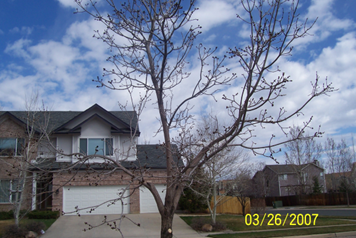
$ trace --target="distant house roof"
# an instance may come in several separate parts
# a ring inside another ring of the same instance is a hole
[[[319,166],[315,163],[306,163],[308,164],[297,165],[293,164],[281,165],[267,165],[266,164],[265,169],[266,167],[270,169],[277,174],[285,174],[296,173],[296,171],[300,171],[304,169],[309,166],[315,166],[323,170],[325,170]]]
[[[47,131],[51,131],[57,130],[65,125],[69,122],[77,117],[84,112],[95,108],[112,115],[118,120],[127,125],[127,127],[136,128],[137,126],[137,135],[139,135],[137,115],[135,111],[107,111],[101,107],[97,104],[95,104],[88,109],[84,111],[34,111],[29,113],[36,113],[36,118],[37,122],[35,124],[35,129],[39,130],[40,126],[44,124],[48,120]],[[29,112],[25,111],[0,111],[0,117],[7,115],[11,116],[20,122],[26,125],[28,117]],[[128,133],[127,131],[123,131],[123,133]]]

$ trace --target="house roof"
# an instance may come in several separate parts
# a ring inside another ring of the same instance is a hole
[[[162,145],[137,145],[137,160],[133,161],[122,161],[121,164],[126,168],[140,168],[161,169],[165,169],[167,168],[165,156],[165,147]],[[74,164],[67,162],[56,162],[55,158],[46,160],[40,164],[36,164],[33,170],[47,169],[54,170],[68,167]],[[116,166],[111,163],[99,163],[82,164],[74,166],[74,169],[84,170],[88,169],[87,165],[92,169],[103,169],[107,170],[114,169]],[[174,151],[173,156],[175,163],[179,166],[184,165],[178,154],[178,149],[176,145],[172,145]]]
[[[293,164],[281,165],[266,165],[264,169],[264,171],[267,167],[277,174],[287,174],[296,173],[296,171],[300,171],[305,169],[307,167],[313,165],[311,166],[315,166],[323,170],[325,169],[323,169],[316,164],[314,163],[306,163],[308,164],[297,165]]]
[[[44,125],[47,120],[48,122],[47,131],[57,131],[62,128],[68,123],[78,117],[86,111],[94,109],[98,109],[104,113],[111,115],[129,128],[138,128],[138,124],[137,115],[135,111],[107,111],[101,107],[97,104],[95,104],[88,109],[84,111],[32,111],[35,115],[36,120],[35,127],[36,130],[40,130],[40,127]],[[11,116],[25,125],[26,125],[28,117],[28,111],[0,111],[0,117],[7,115]],[[140,134],[139,129],[137,134],[138,135]],[[122,133],[128,132],[123,130]]]

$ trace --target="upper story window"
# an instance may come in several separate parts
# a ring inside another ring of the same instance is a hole
[[[0,156],[18,156],[22,155],[22,150],[23,152],[25,142],[23,138],[0,138]]]
[[[279,175],[281,181],[282,180],[287,180],[287,174],[281,174],[283,175]]]
[[[112,156],[113,154],[113,139],[111,138],[80,138],[80,153],[83,153],[89,155],[101,155]]]

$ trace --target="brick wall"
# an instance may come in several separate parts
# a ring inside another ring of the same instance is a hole
[[[11,180],[19,178],[19,173],[20,169],[19,164],[20,166],[21,157],[14,157],[0,156],[0,179],[9,179]],[[4,117],[0,122],[0,138],[26,138],[25,129],[24,127],[13,120],[9,117]],[[21,193],[25,195],[24,199],[25,199],[22,205],[22,209],[27,209],[31,207],[32,199],[32,179],[31,177],[26,181],[25,190]],[[11,203],[0,203],[0,211],[8,211],[14,208]]]

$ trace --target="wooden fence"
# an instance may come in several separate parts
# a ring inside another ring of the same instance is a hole
[[[325,194],[303,195],[288,196],[278,197],[269,197],[265,198],[267,207],[268,206],[272,206],[272,202],[277,201],[282,201],[284,207],[285,206],[293,206],[304,205],[308,206],[331,205],[346,205],[347,203],[347,198],[346,193],[325,193]],[[356,204],[356,193],[348,193],[350,205],[351,204]]]
[[[242,206],[241,204],[236,197],[226,196],[225,196],[221,198],[222,199],[217,205],[216,210],[217,208],[217,213],[222,214],[236,214],[241,215],[243,214],[242,210]],[[245,214],[251,213],[250,200],[248,197],[247,200],[248,198],[245,209]],[[213,198],[211,201],[211,206],[213,209]],[[217,200],[219,201],[221,196],[217,196]]]

